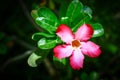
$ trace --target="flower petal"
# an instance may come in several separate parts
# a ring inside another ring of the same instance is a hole
[[[76,50],[75,50],[70,58],[70,64],[73,69],[78,70],[83,67],[84,57],[84,56],[81,51],[82,50],[78,49]]]
[[[81,44],[82,47],[81,48],[82,53],[90,57],[94,57],[92,58],[97,57],[101,54],[101,52],[100,47],[94,43],[90,41],[86,42],[87,43],[83,42]]]
[[[67,26],[63,24],[62,24],[57,28],[56,33],[61,39],[63,41],[67,43],[69,43],[73,40],[74,36],[70,28]]]
[[[54,56],[58,58],[59,59],[63,58],[68,57],[72,54],[73,51],[71,46],[67,45],[59,45],[55,47],[54,50]]]
[[[90,39],[92,37],[93,33],[93,29],[90,24],[83,24],[77,31],[75,35],[75,39],[79,39],[81,41],[86,41]]]

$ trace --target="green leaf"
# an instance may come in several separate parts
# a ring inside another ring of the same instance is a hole
[[[59,13],[60,18],[63,17],[67,16],[66,15],[65,13],[66,13],[68,5],[70,5],[64,0],[61,2]]]
[[[86,13],[83,13],[80,15],[81,16],[79,17],[73,22],[72,27],[73,25],[72,31],[75,32],[76,32],[76,31],[79,27],[85,23],[86,23],[92,19],[92,16],[91,15]],[[82,16],[82,19],[81,17]]]
[[[49,50],[44,50],[38,49],[32,53],[29,57],[27,61],[29,65],[29,66],[33,67],[37,67],[38,65],[39,64],[46,58],[49,52]]]
[[[60,59],[60,60],[55,57],[53,57],[54,64],[56,67],[57,68],[64,68],[66,64],[67,63],[66,58]]]
[[[41,38],[38,42],[38,47],[41,49],[50,49],[56,46],[56,40],[50,40],[45,38]]]
[[[36,59],[37,61],[38,59],[42,57],[40,56],[39,56],[35,53],[33,52],[29,57],[27,61],[29,65],[29,66],[33,67],[37,67]]]
[[[59,38],[61,37],[57,37],[56,39],[56,43],[59,44],[60,44],[64,42]]]
[[[42,38],[38,41],[38,47],[41,49],[50,49],[55,47],[57,43],[58,44],[62,43],[61,39],[59,37],[58,36],[57,38],[53,40],[54,39],[50,39]]]
[[[77,19],[78,15],[80,15],[81,11],[83,6],[81,2],[78,1],[80,0],[73,0],[68,7],[66,14],[67,17],[69,17],[70,21],[71,22],[75,20],[76,17]]]
[[[53,57],[53,60],[61,63],[64,65],[66,65],[66,59],[65,58],[61,59],[60,60],[55,57]]]
[[[88,14],[92,14],[92,12],[91,8],[87,6],[83,6],[82,11],[83,12]]]
[[[69,26],[70,25],[69,21],[69,17],[61,17],[61,24],[65,24]]]
[[[58,21],[56,16],[50,9],[43,7],[44,8],[40,8],[38,11],[39,18],[40,17],[45,17],[47,20],[55,22],[56,21]]]
[[[32,10],[31,13],[31,17],[32,15],[33,19],[37,19],[35,18],[39,17],[37,10]]]
[[[54,35],[42,32],[37,32],[39,33],[35,33],[32,35],[32,39],[35,40],[40,40],[40,38],[44,37],[48,38],[52,38],[56,36]]]
[[[101,24],[97,23],[93,24],[92,25],[92,26],[94,30],[93,36],[91,37],[98,37],[103,35],[104,34],[104,30]]]
[[[57,18],[53,12],[46,8],[40,8],[38,11],[39,18],[38,16],[35,21],[36,21],[36,22],[39,26],[47,31],[52,34],[56,31],[56,29],[59,24],[59,22]]]
[[[47,20],[47,18],[43,17],[37,17],[36,19],[36,23],[42,28],[47,31],[51,34],[54,34],[55,30],[57,29],[54,23],[54,22]]]

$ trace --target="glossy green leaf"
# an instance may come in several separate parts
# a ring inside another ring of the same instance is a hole
[[[47,18],[43,17],[37,17],[36,19],[36,23],[42,28],[47,31],[51,34],[54,34],[55,30],[57,29],[54,22],[47,20]]]
[[[57,22],[58,21],[56,16],[50,9],[43,7],[45,8],[40,8],[38,11],[39,18],[40,17],[45,17],[48,21],[52,21],[55,22],[56,21]]]
[[[42,32],[37,32],[39,33],[35,33],[32,35],[32,39],[35,40],[40,40],[40,38],[44,37],[48,38],[52,38],[56,36],[54,35]]]
[[[66,14],[67,17],[69,17],[70,21],[71,22],[75,20],[76,17],[77,19],[78,15],[80,15],[81,11],[83,6],[81,2],[78,1],[80,0],[73,0],[68,7]]]
[[[35,21],[36,21],[36,22],[39,26],[47,31],[52,34],[56,31],[56,29],[59,24],[59,22],[56,16],[53,12],[46,8],[40,8],[38,11],[39,18],[38,16]]]
[[[38,41],[38,47],[41,49],[50,49],[55,47],[57,43],[58,44],[62,43],[61,39],[59,37],[58,36],[56,39],[52,39],[42,38]]]
[[[98,37],[103,35],[104,34],[104,30],[101,24],[97,23],[93,24],[92,25],[92,26],[94,30],[93,36],[91,37]]]
[[[69,21],[69,17],[61,17],[61,24],[65,24],[69,26],[70,25]]]
[[[36,61],[40,58],[42,57],[40,56],[39,56],[35,53],[33,52],[30,56],[27,61],[29,65],[29,66],[33,67],[37,67],[37,65]]]
[[[77,32],[76,31],[82,24],[86,23],[92,19],[92,16],[91,15],[86,13],[82,13],[79,18],[78,18],[73,22],[72,26],[74,27],[72,28],[73,32]],[[82,17],[81,18],[81,16],[82,16]]]
[[[56,46],[56,40],[50,40],[45,38],[41,38],[38,42],[38,47],[41,49],[50,49]]]

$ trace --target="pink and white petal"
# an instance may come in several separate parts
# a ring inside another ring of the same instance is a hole
[[[67,25],[62,24],[57,28],[56,33],[61,39],[63,41],[67,43],[71,43],[72,39],[73,41],[74,35],[71,30]]]
[[[77,31],[75,35],[75,39],[79,39],[81,41],[86,41],[90,39],[92,37],[93,33],[93,29],[90,24],[83,24]]]
[[[71,46],[69,45],[59,45],[55,47],[54,50],[54,56],[58,58],[58,59],[65,58],[71,56],[71,55],[73,51]]]
[[[80,49],[76,49],[73,53],[71,57],[70,58],[70,64],[72,68],[76,70],[80,70],[80,68],[83,68],[84,56],[81,51]]]
[[[101,51],[100,46],[99,46],[94,43],[90,41],[86,42],[81,42],[81,49],[82,53],[90,57],[95,58],[93,57],[98,57],[101,53]]]

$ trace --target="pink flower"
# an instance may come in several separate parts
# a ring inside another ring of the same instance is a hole
[[[92,37],[93,33],[93,27],[92,29],[91,25],[87,24],[83,24],[80,28],[79,27],[75,34],[73,33],[69,27],[63,24],[61,24],[56,31],[56,34],[60,37],[62,41],[66,43],[66,44],[56,46],[54,49],[54,56],[58,58],[58,59],[67,58],[65,57],[70,57],[70,64],[73,69],[77,69],[78,70],[83,67],[84,57],[84,55],[86,55],[93,58],[99,56],[101,52],[100,47],[94,43],[90,41],[87,41]]]

